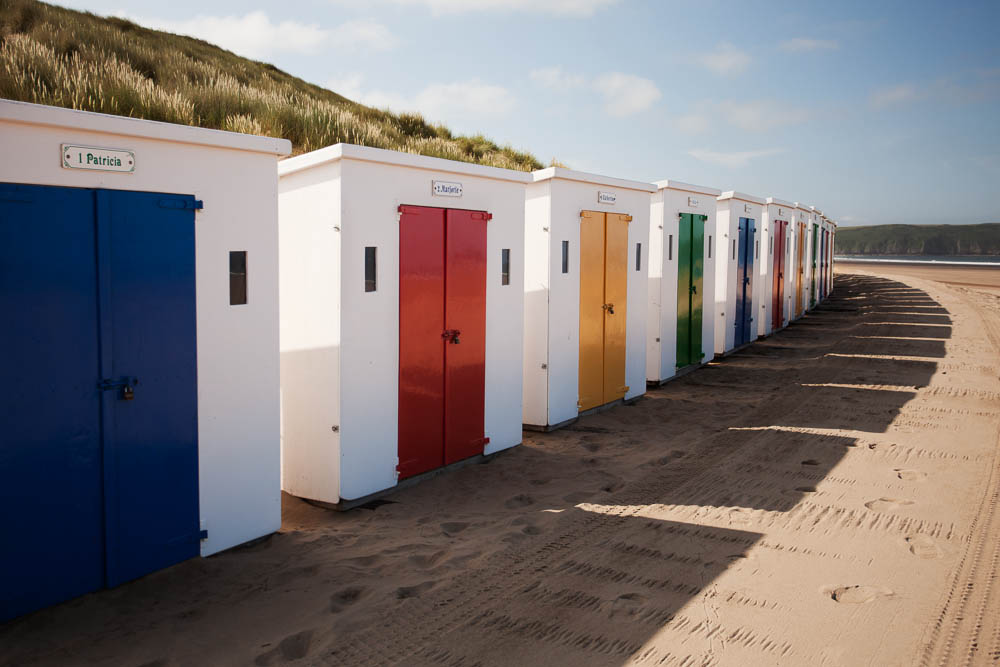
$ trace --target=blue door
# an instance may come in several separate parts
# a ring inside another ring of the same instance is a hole
[[[4,439],[0,452],[0,520],[8,537],[0,554],[0,621],[106,586],[112,586],[198,554],[198,525],[194,257],[194,199],[186,196],[0,184],[0,308],[14,325],[0,329],[7,370],[0,393]]]
[[[752,282],[754,258],[754,219],[739,218],[738,231],[734,252],[737,259],[737,267],[735,283],[736,305],[734,316],[735,333],[734,338],[734,346],[738,346],[749,342],[752,322]]]
[[[744,219],[746,228],[744,253],[746,258],[745,264],[743,321],[744,343],[750,342],[752,338],[753,326],[753,282],[755,259],[755,219]]]
[[[0,185],[0,310],[5,320],[0,332],[4,368],[0,385],[0,524],[5,532],[0,557],[0,621],[102,587],[104,580],[103,497],[99,378],[94,195],[86,190]]]

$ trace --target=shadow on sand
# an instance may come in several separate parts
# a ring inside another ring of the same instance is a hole
[[[181,634],[196,645],[210,643],[215,622],[236,610],[260,635],[200,655],[207,660],[251,658],[263,666],[301,658],[329,664],[388,663],[451,665],[524,664],[620,665],[630,658],[657,663],[684,658],[686,649],[651,642],[668,623],[706,641],[715,635],[756,648],[764,662],[778,662],[791,648],[786,640],[711,624],[688,614],[685,607],[697,596],[724,596],[753,608],[761,603],[752,592],[718,589],[717,579],[764,539],[762,534],[741,527],[750,512],[788,513],[810,498],[857,441],[842,432],[883,433],[935,371],[951,332],[949,313],[924,292],[885,278],[839,275],[832,297],[796,322],[745,350],[649,392],[644,401],[585,418],[561,432],[525,434],[526,445],[505,455],[395,494],[386,506],[337,515],[285,498],[286,524],[297,523],[264,546],[184,564],[136,582],[27,616],[0,628],[1,662],[46,663],[71,655],[83,662],[117,657],[131,641],[130,657],[181,663],[189,653],[174,640]],[[397,563],[427,580],[386,592],[378,580]],[[575,478],[577,491],[557,497],[546,491],[551,479]],[[96,633],[100,619],[112,619],[113,630]],[[198,610],[190,620],[179,614],[193,608]]]

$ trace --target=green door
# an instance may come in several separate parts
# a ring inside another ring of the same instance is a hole
[[[679,214],[678,246],[677,333],[677,359],[676,364],[678,368],[700,362],[702,358],[703,278],[704,260],[703,256],[704,238],[704,223],[708,216],[683,213]]]

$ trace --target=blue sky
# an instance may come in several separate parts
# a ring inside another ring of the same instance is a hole
[[[646,181],[668,178],[813,204],[843,225],[890,223],[970,223],[1000,221],[1000,2],[762,2],[599,0],[322,0],[147,3],[134,0],[66,0],[56,4],[126,17],[148,26],[197,36],[370,105],[417,111],[462,133],[480,133],[581,170]]]

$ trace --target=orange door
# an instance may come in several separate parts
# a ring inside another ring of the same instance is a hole
[[[605,293],[605,301],[608,306],[604,311],[604,351],[603,404],[623,398],[627,390],[626,383],[626,326],[628,239],[629,216],[623,214],[607,213],[606,218],[605,269],[604,283]]]
[[[802,313],[802,298],[804,262],[805,227],[803,223],[797,223],[797,253],[795,293],[794,312],[797,318]]]
[[[628,215],[588,211],[582,211],[581,218],[579,385],[579,410],[584,411],[624,397],[627,388],[625,384],[628,224],[631,219]]]

